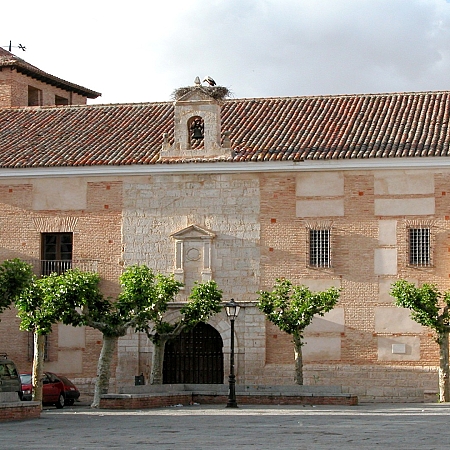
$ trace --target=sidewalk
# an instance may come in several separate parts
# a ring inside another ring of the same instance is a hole
[[[450,441],[450,404],[416,404],[364,404],[357,406],[241,406],[236,409],[213,405],[176,406],[157,409],[126,411],[94,410],[84,405],[58,410],[51,408],[44,409],[40,419],[0,424],[1,448],[34,450],[65,449],[77,450],[86,449],[155,449],[159,450],[220,449],[320,450],[381,449],[436,450],[447,449]]]

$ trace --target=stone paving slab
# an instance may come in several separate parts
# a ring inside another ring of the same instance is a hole
[[[65,449],[77,450],[86,449],[154,449],[158,450],[191,449],[237,449],[336,450],[371,449],[401,450],[433,450],[448,449],[450,442],[450,404],[363,404],[356,406],[257,406],[243,405],[236,409],[215,405],[174,406],[156,409],[127,411],[93,410],[84,405],[58,410],[51,408],[44,409],[40,419],[0,424],[1,448],[38,450]]]

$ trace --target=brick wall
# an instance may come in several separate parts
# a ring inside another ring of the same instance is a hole
[[[285,276],[298,284],[315,278],[324,279],[338,278],[343,289],[337,308],[344,308],[345,329],[340,336],[340,356],[336,359],[327,354],[324,360],[313,355],[304,357],[305,384],[337,384],[345,386],[364,400],[377,400],[384,398],[390,401],[398,401],[423,399],[423,391],[437,388],[436,367],[439,361],[438,348],[430,331],[424,328],[419,331],[380,331],[376,315],[380,310],[397,309],[393,303],[380,298],[380,283],[386,281],[390,284],[400,277],[415,280],[419,283],[432,282],[444,290],[449,288],[449,237],[448,214],[449,198],[446,191],[449,179],[449,173],[436,175],[435,188],[436,211],[431,221],[429,214],[423,214],[420,210],[410,216],[375,216],[375,199],[399,199],[399,193],[375,195],[374,175],[368,171],[354,174],[345,173],[343,187],[343,215],[312,217],[301,217],[301,211],[295,215],[294,200],[306,201],[316,197],[303,195],[295,190],[295,176],[262,176],[261,189],[261,255],[261,285],[270,289],[276,277]],[[266,327],[266,365],[263,377],[268,383],[292,383],[294,353],[291,338],[267,322]],[[312,269],[307,266],[307,224],[329,221],[332,232],[332,269]],[[433,267],[418,269],[407,264],[407,224],[416,223],[431,223],[433,238]],[[375,272],[374,253],[379,247],[379,221],[388,219],[396,221],[396,244],[384,247],[397,249],[397,273],[383,275]],[[380,360],[380,338],[406,340],[410,336],[420,336],[420,356],[415,360],[387,360]],[[318,334],[307,330],[305,334],[306,350],[309,339],[327,335],[323,332]],[[423,198],[421,193],[402,193],[401,198],[408,199]],[[321,194],[320,199],[336,199],[335,193],[331,191],[329,196]],[[406,311],[403,319],[406,324],[410,312]]]
[[[47,210],[44,184],[37,180],[0,184],[0,258],[40,258],[40,232],[72,228],[74,235],[74,258],[97,259],[105,295],[116,296],[119,289],[117,281],[123,266],[143,262],[161,273],[172,273],[175,266],[175,243],[171,235],[193,224],[213,232],[211,268],[213,277],[224,292],[224,299],[234,298],[244,306],[236,324],[236,371],[238,384],[293,384],[293,347],[291,338],[266,322],[254,305],[258,289],[271,289],[276,277],[282,276],[320,291],[332,285],[343,288],[337,308],[305,331],[304,363],[306,384],[338,384],[368,400],[420,399],[423,391],[437,388],[438,349],[431,331],[413,324],[408,312],[397,309],[387,294],[390,284],[400,277],[419,282],[434,282],[441,289],[449,289],[450,228],[449,219],[450,194],[445,190],[450,180],[450,173],[442,170],[438,173],[418,174],[429,179],[425,193],[416,190],[420,183],[397,183],[389,171],[370,171],[331,173],[159,175],[141,177],[76,179],[63,181],[73,185],[77,196],[71,208],[65,204]],[[133,384],[135,375],[150,372],[152,348],[145,337],[131,332],[120,340],[113,372],[113,385]],[[407,230],[411,223],[424,223],[430,226],[433,245],[433,266],[419,269],[408,265]],[[332,268],[313,268],[308,265],[308,228],[326,224],[331,230]],[[94,378],[102,339],[97,330],[85,329],[81,370],[69,374],[88,387]],[[27,366],[25,334],[19,332],[14,310],[2,315],[0,333],[10,336],[0,349],[11,354],[20,367]],[[224,345],[225,381],[227,376],[230,340],[228,320],[222,312],[209,322],[221,333]],[[201,274],[202,258],[190,260],[186,255],[184,278],[189,286],[177,300],[184,301],[194,279],[189,269]],[[58,367],[60,331],[56,329],[51,338],[51,355],[53,366]],[[396,215],[394,206],[398,200],[420,206],[408,214]],[[405,342],[406,354],[394,354],[390,344]],[[416,176],[408,173],[399,175],[400,182]],[[333,188],[320,188],[322,180]],[[431,215],[429,205],[435,205]]]
[[[73,232],[73,260],[97,260],[97,269],[102,279],[101,288],[105,295],[115,297],[119,291],[118,278],[122,270],[122,241],[121,236],[122,184],[114,181],[83,181],[87,186],[85,197],[85,207],[81,210],[45,210],[36,208],[45,202],[35,200],[38,195],[35,182],[14,185],[0,184],[0,260],[17,257],[26,260],[40,260],[40,237],[42,232]],[[97,363],[102,344],[102,337],[99,331],[88,328],[75,331],[85,335],[70,347],[65,338],[65,345],[61,346],[60,328],[56,325],[49,337],[49,359],[44,369],[67,375],[70,377],[91,382],[96,375]],[[14,309],[4,311],[0,318],[0,334],[9,338],[1,340],[0,351],[5,352],[15,361],[20,371],[26,372],[31,370],[31,362],[28,358],[28,333],[19,331],[19,320]],[[114,358],[112,370],[114,375],[116,361]],[[58,183],[56,179],[54,189],[58,191]],[[49,191],[47,195],[52,196],[53,192]],[[78,180],[74,180],[74,185],[78,184]]]
[[[79,94],[68,91],[30,77],[10,68],[3,68],[0,72],[0,107],[19,107],[28,106],[28,86],[38,89],[42,92],[42,106],[48,106],[55,105],[55,95],[59,96],[68,100],[68,104],[77,105],[81,105],[86,104],[87,98]]]
[[[100,401],[100,409],[131,409],[152,408],[182,405],[189,405],[194,403],[203,404],[219,404],[226,405],[228,400],[227,395],[213,395],[192,393],[180,394],[169,394],[130,395],[113,395],[102,397]],[[260,405],[339,405],[356,406],[358,403],[358,397],[351,395],[270,395],[259,394],[257,395],[246,394],[240,394],[236,396],[237,404]]]
[[[31,419],[40,417],[41,409],[41,404],[36,402],[22,402],[24,403],[11,404],[13,403],[5,404],[0,403],[0,422],[5,422],[10,421]]]

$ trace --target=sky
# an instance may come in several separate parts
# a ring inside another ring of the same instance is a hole
[[[48,73],[101,93],[101,97],[87,103],[94,104],[171,101],[173,89],[193,85],[196,75],[203,80],[207,74],[215,79],[218,85],[226,86],[236,98],[450,90],[450,2],[445,0],[131,0],[124,1],[88,0],[67,1],[39,0],[22,0],[2,8],[2,22],[0,28],[0,46],[7,49],[11,40],[13,53]],[[14,46],[26,46],[25,52]]]

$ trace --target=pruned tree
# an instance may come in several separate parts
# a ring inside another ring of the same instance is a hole
[[[435,285],[426,283],[419,287],[405,280],[399,280],[392,284],[390,293],[395,299],[396,306],[409,309],[411,312],[411,318],[419,324],[432,329],[437,334],[435,339],[439,347],[440,352],[439,365],[439,396],[440,402],[446,402],[450,401],[449,388],[449,344],[450,318],[449,310],[450,302],[450,291],[440,292]]]
[[[11,260],[5,260],[0,266],[0,313],[9,307],[32,282],[33,278],[32,266],[18,259],[13,259]]]
[[[303,369],[302,346],[304,345],[303,338],[303,333],[305,329],[312,321],[315,315],[323,316],[327,312],[333,309],[338,301],[340,296],[340,289],[332,287],[322,292],[312,292],[305,285],[294,286],[291,281],[284,279],[277,279],[272,292],[262,291],[259,292],[258,308],[265,314],[267,319],[275,325],[281,330],[292,336],[294,345],[295,363],[295,380],[296,384],[303,385]]]
[[[155,274],[151,269],[144,265],[128,266],[120,277],[121,292],[116,301],[108,300],[103,300],[92,305],[86,304],[82,310],[83,319],[86,324],[102,332],[103,336],[103,344],[98,363],[97,376],[94,392],[94,398],[91,406],[95,409],[99,407],[101,395],[108,392],[111,373],[111,363],[117,343],[119,338],[126,335],[128,329],[133,327],[136,331],[145,328],[147,323],[152,320],[156,313],[169,302],[173,300],[183,285],[171,276],[165,276],[161,274]]]
[[[21,292],[15,303],[18,310],[18,316],[21,320],[20,329],[34,334],[34,349],[32,377],[33,391],[33,400],[42,402],[42,388],[45,336],[51,333],[53,325],[60,322],[67,325],[81,325],[83,321],[77,310],[85,304],[92,304],[99,299],[98,283],[99,279],[98,274],[83,272],[76,270],[70,270],[62,274],[53,273],[48,276],[40,278],[33,277],[29,286]],[[63,395],[56,404],[59,408],[65,404]]]
[[[207,322],[211,316],[221,311],[222,291],[218,287],[215,281],[209,281],[202,283],[195,283],[192,289],[187,302],[180,310],[180,316],[175,322],[171,323],[165,320],[168,307],[168,303],[161,302],[150,321],[145,326],[140,327],[140,331],[145,331],[148,337],[154,345],[150,383],[153,384],[163,384],[163,370],[165,346],[168,341],[174,339],[184,331],[188,331],[195,327],[199,322]]]
[[[108,393],[111,374],[111,366],[112,360],[117,344],[119,338],[126,335],[128,329],[133,323],[132,314],[126,314],[124,315],[119,305],[109,299],[105,299],[96,305],[84,305],[82,309],[84,323],[89,326],[102,332],[102,348],[99,357],[97,367],[97,376],[94,391],[94,398],[91,407],[98,408],[101,394]]]

